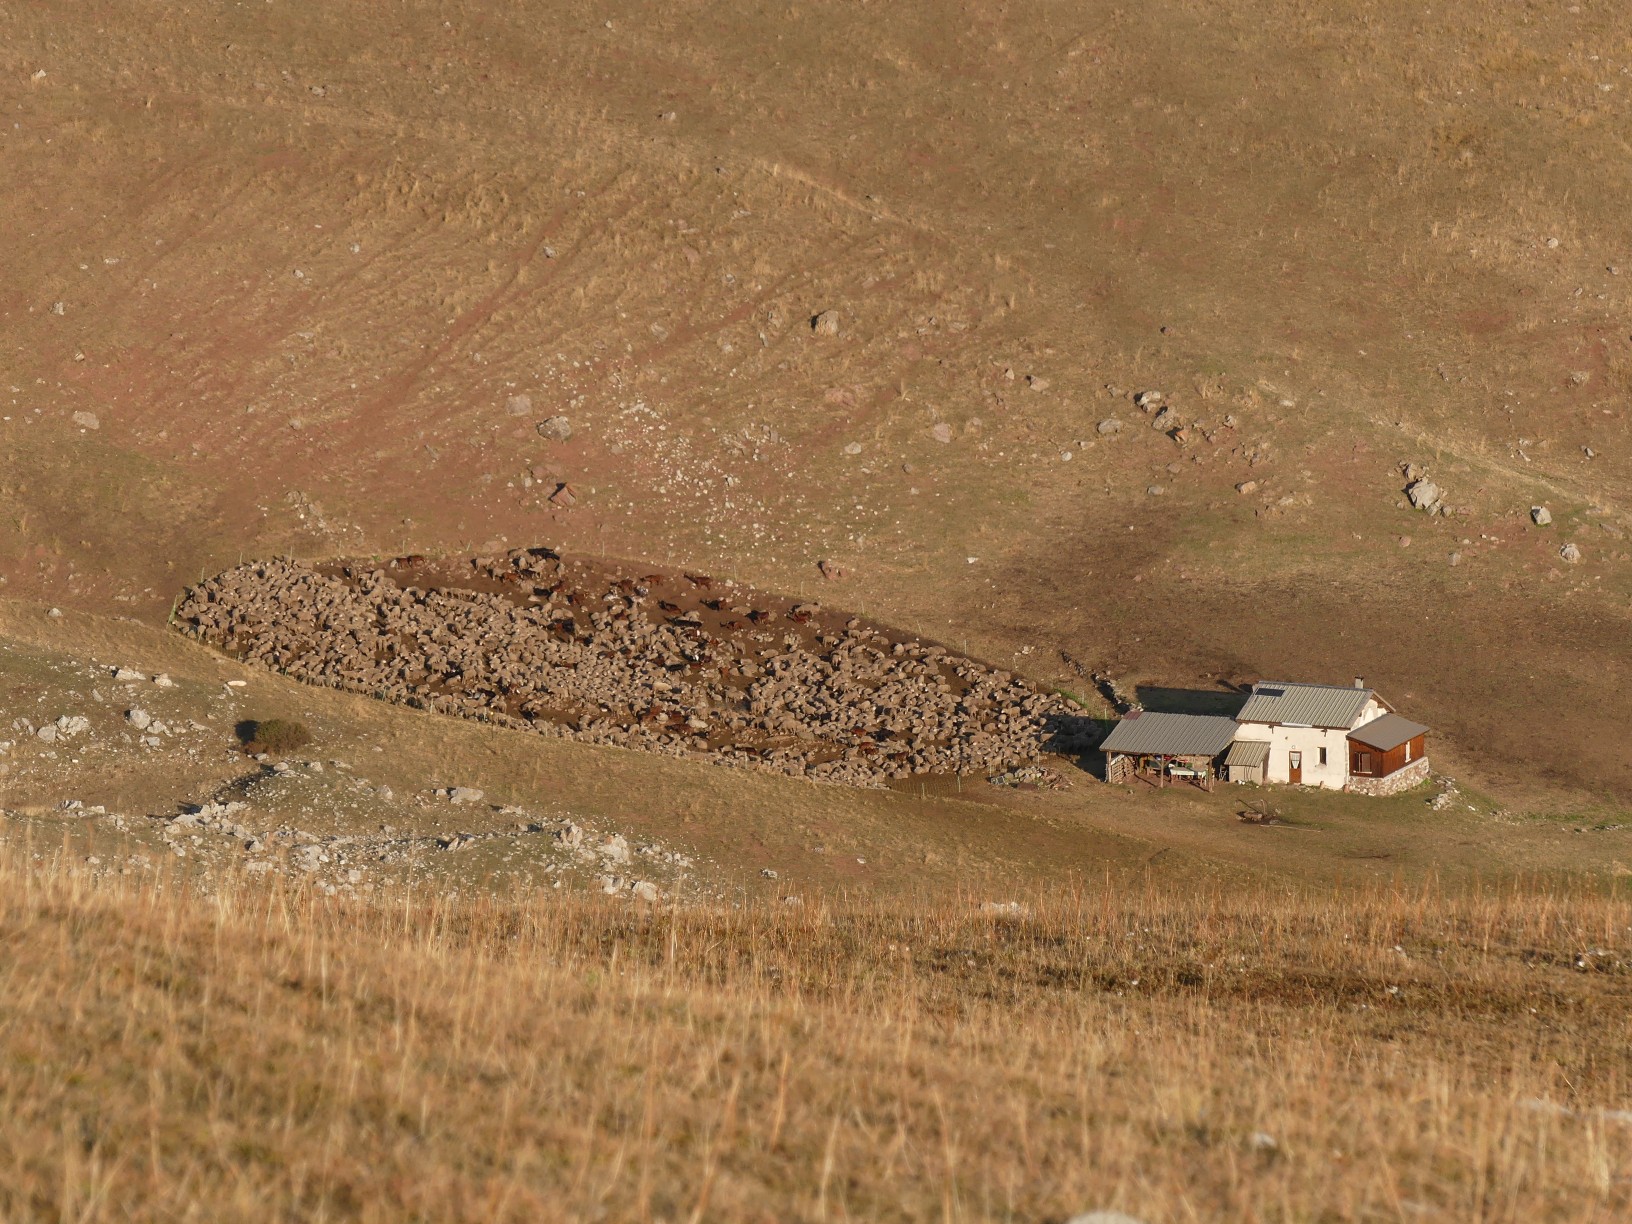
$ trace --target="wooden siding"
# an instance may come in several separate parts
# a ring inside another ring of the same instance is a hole
[[[1419,735],[1385,753],[1353,740],[1348,741],[1350,760],[1350,774],[1359,777],[1386,777],[1425,755],[1425,736]]]

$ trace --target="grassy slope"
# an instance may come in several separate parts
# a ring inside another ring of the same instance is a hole
[[[2,514],[15,526],[0,555],[8,593],[159,616],[181,581],[247,553],[427,550],[507,538],[678,559],[788,590],[811,584],[819,557],[849,566],[848,601],[923,631],[1050,673],[1060,650],[1138,681],[1363,674],[1436,728],[1451,754],[1510,799],[1538,804],[1623,802],[1632,778],[1612,728],[1627,715],[1629,425],[1616,202],[1625,197],[1623,19],[1616,10],[1434,13],[1391,3],[1336,17],[1265,0],[1231,15],[1172,5],[903,10],[557,7],[548,14],[414,3],[363,19],[340,5],[179,14],[154,3],[11,13],[0,68],[7,113],[5,249]],[[1219,439],[1181,448],[1146,428],[1124,393],[1156,385]],[[1433,522],[1398,508],[1401,460],[1425,462],[1466,515]],[[529,426],[559,410],[578,425],[568,444],[545,443]],[[829,306],[845,315],[840,338],[813,339],[803,320]],[[574,511],[552,510],[540,494],[566,478],[584,495]],[[1523,516],[1540,501],[1558,521],[1539,532]],[[1093,431],[1112,412],[1129,423],[1113,441]],[[1584,550],[1576,568],[1556,557],[1565,539]]]
[[[1116,1206],[1148,1219],[1360,1220],[1437,1213],[1454,1219],[1607,1221],[1632,1207],[1623,1176],[1632,1136],[1620,1108],[1627,1082],[1626,904],[1505,891],[1465,900],[1384,890],[1290,906],[1284,890],[1096,891],[1056,897],[1022,920],[992,919],[957,901],[665,912],[550,897],[430,903],[404,895],[352,906],[227,880],[212,893],[86,878],[0,847],[0,1023],[8,1070],[0,1080],[0,1213],[9,1219],[209,1219],[1056,1220],[1093,1206]]]
[[[1480,880],[1547,877],[1596,890],[1619,890],[1632,862],[1632,835],[1611,807],[1565,819],[1527,817],[1468,791],[1442,811],[1428,809],[1432,788],[1385,800],[1277,791],[1284,824],[1261,828],[1234,819],[1247,792],[1106,787],[1063,758],[1053,762],[1073,785],[1062,792],[1025,793],[943,779],[902,791],[864,791],[560,741],[415,711],[245,668],[175,635],[136,622],[69,612],[59,617],[14,602],[0,607],[0,707],[39,724],[65,713],[91,716],[94,728],[84,739],[51,750],[0,726],[19,745],[0,757],[0,806],[27,816],[36,843],[115,860],[130,850],[126,837],[53,809],[69,798],[130,816],[136,828],[208,798],[253,767],[237,752],[232,727],[243,718],[298,717],[315,731],[312,758],[346,761],[353,775],[391,786],[397,799],[384,807],[314,781],[281,803],[262,797],[256,829],[287,821],[322,835],[373,833],[383,820],[422,835],[513,828],[513,815],[419,800],[434,787],[472,786],[535,817],[572,818],[684,850],[699,859],[701,883],[730,895],[939,895],[952,891],[1004,900],[1078,882],[1151,879],[1180,890],[1269,879],[1320,893],[1342,882],[1437,880],[1458,890]],[[205,727],[161,753],[123,745],[122,711],[135,703],[174,724]],[[429,877],[464,886],[508,880],[504,867],[478,855],[431,857]],[[169,674],[178,686],[164,693],[110,683],[113,665]],[[144,849],[162,850],[149,828]]]

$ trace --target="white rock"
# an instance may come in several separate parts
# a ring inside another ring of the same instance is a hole
[[[1406,489],[1406,493],[1413,507],[1420,510],[1431,510],[1442,501],[1443,491],[1433,482],[1426,479],[1419,479],[1412,482]]]
[[[602,858],[610,863],[620,863],[630,861],[630,851],[627,840],[621,835],[612,835],[600,848],[599,852]]]
[[[464,787],[453,787],[445,792],[447,798],[451,803],[462,804],[480,802],[484,797],[484,792],[480,789]]]
[[[1530,511],[1530,516],[1535,524],[1539,526],[1545,526],[1551,524],[1553,519],[1549,509],[1544,506],[1533,506]]]
[[[99,419],[96,414],[86,411],[75,411],[71,418],[74,424],[89,430],[98,430],[100,426]]]
[[[657,902],[659,895],[659,891],[656,885],[647,881],[637,881],[632,887],[632,894],[639,899],[648,902]]]
[[[82,715],[63,715],[58,718],[56,725],[59,735],[65,738],[71,738],[90,730],[90,721]]]
[[[949,423],[939,422],[933,426],[930,432],[934,440],[943,444],[952,442],[952,429]]]
[[[840,329],[841,319],[839,314],[832,309],[822,311],[813,317],[811,324],[814,334],[827,337],[838,336]]]
[[[1118,419],[1113,417],[1101,420],[1096,427],[1097,433],[1103,436],[1110,436],[1119,433],[1123,427],[1123,423]]]
[[[52,743],[56,741],[59,733],[55,725],[48,724],[48,725],[41,727],[35,732],[36,737],[41,741],[47,743]]]
[[[1016,900],[1006,902],[988,901],[982,903],[979,910],[984,914],[999,917],[1020,917],[1029,912],[1029,907]]]
[[[153,722],[152,716],[140,707],[133,707],[124,714],[128,723],[139,731],[147,730]]]
[[[1574,542],[1563,545],[1559,551],[1560,558],[1570,564],[1578,564],[1582,557],[1581,551]]]
[[[131,683],[144,681],[148,678],[145,674],[135,670],[123,667],[115,667],[112,674],[114,681],[122,683]]]
[[[160,688],[171,688],[176,687],[176,683],[165,673],[160,673],[153,677],[153,683]]]
[[[557,441],[565,441],[570,439],[573,433],[572,427],[566,416],[556,415],[545,419],[537,424],[536,429],[539,435],[545,438]]]
[[[531,397],[525,394],[520,394],[509,397],[506,406],[510,416],[521,416],[530,415],[532,408],[532,402]]]

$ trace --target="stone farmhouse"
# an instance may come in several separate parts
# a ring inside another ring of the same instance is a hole
[[[1375,795],[1394,794],[1426,779],[1430,767],[1425,748],[1426,727],[1404,718],[1357,677],[1352,686],[1276,681],[1258,681],[1234,717],[1136,711],[1120,721],[1102,744],[1108,782],[1147,780],[1158,786],[1186,780],[1210,790],[1217,779],[1238,783],[1303,785]]]

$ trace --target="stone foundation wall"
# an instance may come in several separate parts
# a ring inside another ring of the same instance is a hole
[[[1393,795],[1416,786],[1428,778],[1430,771],[1430,760],[1425,755],[1391,774],[1378,778],[1350,777],[1345,788],[1350,792],[1378,797]]]

